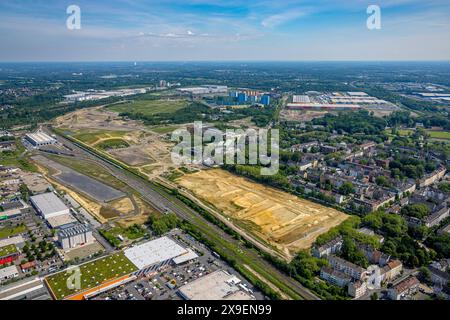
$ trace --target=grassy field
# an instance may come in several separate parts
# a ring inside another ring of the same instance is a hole
[[[185,100],[135,100],[135,101],[118,105],[115,105],[108,107],[109,110],[121,113],[124,112],[141,113],[145,115],[149,116],[161,113],[172,113],[187,106],[188,102]]]
[[[400,135],[401,136],[407,136],[413,133],[414,131],[415,130],[404,129],[400,129],[402,130],[398,130],[398,132]]]
[[[141,238],[145,235],[145,230],[142,228],[138,226],[132,226],[128,228],[123,229],[125,228],[116,227],[109,230],[107,231],[116,236],[121,235],[129,239],[130,240],[135,240]]]
[[[114,138],[115,139],[111,139],[105,140],[97,144],[96,143],[96,147],[101,149],[104,150],[116,149],[125,148],[129,147],[130,145],[128,142],[122,139]]]
[[[81,289],[69,289],[67,285],[68,278],[73,274],[64,271],[50,276],[46,278],[47,282],[57,299],[59,300],[74,294],[80,292],[96,287],[109,280],[117,278],[131,273],[138,270],[128,259],[122,252],[120,252],[79,266],[81,273]]]
[[[176,130],[179,126],[173,126],[167,125],[169,126],[151,126],[147,127],[152,131],[159,134],[163,134],[170,133]]]
[[[37,172],[37,168],[32,164],[26,156],[20,157],[23,152],[24,154],[25,149],[19,140],[16,140],[16,150],[12,151],[6,151],[0,152],[0,165],[18,167],[26,171]]]
[[[94,131],[84,132],[86,131],[80,132],[74,132],[73,137],[83,142],[91,145],[102,139],[114,138],[119,139],[124,137],[127,133],[126,131],[118,131],[96,130],[92,130]]]
[[[115,227],[109,230],[101,230],[101,232],[102,236],[106,238],[110,244],[114,245],[115,247],[119,247],[121,243],[121,242],[118,238],[119,234],[120,235],[130,240],[136,240],[141,238],[145,236],[146,233],[144,229],[139,226],[131,226],[127,228]]]
[[[8,256],[12,254],[17,252],[18,251],[15,245],[12,244],[7,246],[1,247],[0,248],[0,257],[3,257]]]
[[[450,132],[445,131],[441,131],[425,130],[431,139],[437,139],[446,140],[450,140]],[[414,130],[412,129],[399,129],[398,132],[400,136],[408,136],[414,133]],[[390,135],[391,135],[391,130],[386,130],[385,132]]]
[[[27,229],[26,226],[22,225],[21,226],[17,226],[12,228],[8,227],[0,228],[0,239],[8,237],[13,236],[20,233],[26,232]],[[1,212],[0,214],[1,216]]]
[[[442,131],[427,131],[430,136],[430,138],[437,139],[450,140],[450,132]]]

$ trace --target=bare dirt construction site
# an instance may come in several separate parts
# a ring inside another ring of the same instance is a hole
[[[100,150],[105,151],[118,160],[137,169],[150,178],[153,178],[167,172],[173,165],[169,154],[174,144],[165,140],[164,133],[155,132],[148,128],[138,121],[124,119],[118,116],[118,113],[110,111],[103,107],[95,107],[78,110],[57,118],[54,122],[55,127],[57,127],[78,140]]]
[[[203,201],[213,206],[232,221],[238,227],[275,247],[288,258],[292,258],[293,254],[300,249],[308,249],[318,236],[347,219],[348,215],[334,209],[301,199],[289,194],[251,181],[220,169],[212,169],[184,175],[175,181]]]
[[[280,119],[285,121],[304,122],[308,122],[316,118],[320,118],[324,116],[329,112],[327,111],[321,111],[299,110],[295,110],[284,108],[280,113]]]
[[[317,118],[321,118],[328,114],[332,114],[336,115],[340,112],[336,110],[301,110],[285,108],[280,111],[280,119],[285,121],[302,122],[308,122],[313,120]],[[393,112],[397,110],[397,106],[391,106],[362,106],[362,109],[372,112],[374,116],[381,118],[385,116],[389,116]],[[350,110],[345,112],[351,112]]]

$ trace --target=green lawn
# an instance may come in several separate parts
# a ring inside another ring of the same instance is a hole
[[[130,146],[128,142],[122,139],[112,138],[114,139],[111,139],[105,140],[95,145],[96,148],[99,148],[103,150],[115,149],[126,148]]]
[[[91,145],[96,143],[97,141],[101,139],[112,138],[117,138],[119,139],[124,137],[128,132],[126,131],[119,131],[99,130],[95,130],[87,131],[87,132],[83,130],[82,132],[78,131],[73,134],[72,136],[78,140]]]
[[[407,136],[413,133],[415,131],[413,130],[405,129],[402,129],[398,130],[398,131],[401,136]]]
[[[164,126],[151,126],[147,127],[150,128],[148,129],[156,133],[163,134],[170,133],[176,130],[180,126],[174,126],[166,125]]]
[[[13,236],[20,233],[26,232],[27,229],[26,226],[22,225],[11,228],[9,227],[0,228],[0,239],[8,237]]]
[[[116,227],[109,230],[108,231],[116,236],[121,235],[129,239],[130,240],[135,240],[141,238],[145,235],[145,230],[142,228],[138,226],[132,226],[125,229],[124,228]]]
[[[12,254],[17,252],[18,251],[15,245],[12,244],[7,246],[1,247],[0,248],[0,257],[3,257],[8,256]]]
[[[67,280],[73,273],[64,271],[50,276],[46,278],[47,282],[58,300],[62,299],[71,295],[93,288],[106,282],[107,281],[126,275],[138,270],[124,254],[125,253],[120,252],[79,266],[81,273],[81,289],[69,289],[67,285]]]
[[[188,102],[185,100],[135,100],[135,101],[127,103],[111,106],[107,109],[120,113],[124,112],[139,113],[149,116],[161,113],[172,113],[187,106]]]
[[[429,134],[430,138],[435,139],[450,140],[450,132],[444,131],[437,131],[427,130],[425,131]],[[410,129],[399,129],[398,132],[400,136],[407,136],[412,134],[413,132],[414,134],[414,130]],[[391,134],[391,130],[385,130],[386,133],[390,135]]]
[[[115,227],[111,229],[107,230],[102,230],[100,231],[102,236],[106,238],[113,246],[118,247],[121,245],[121,241],[118,238],[119,234],[120,235],[130,240],[134,240],[139,239],[145,236],[146,233],[144,229],[139,226],[131,226],[127,228]]]
[[[26,156],[20,157],[23,152],[24,154],[25,149],[19,140],[16,140],[16,150],[12,151],[6,151],[0,152],[0,165],[17,167],[22,169],[26,171],[37,172],[37,168],[32,164]]]
[[[427,131],[430,136],[430,138],[439,139],[441,139],[450,140],[450,132],[442,131]]]

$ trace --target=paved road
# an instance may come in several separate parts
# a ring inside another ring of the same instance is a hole
[[[314,294],[291,277],[287,276],[261,257],[255,252],[246,248],[237,240],[222,230],[222,229],[203,218],[197,213],[179,200],[157,188],[152,184],[141,179],[111,164],[106,160],[73,143],[62,137],[58,136],[58,139],[66,145],[70,146],[74,151],[81,156],[92,160],[106,168],[117,178],[121,180],[137,192],[147,201],[162,212],[164,212],[168,209],[176,214],[183,219],[195,225],[194,217],[199,218],[226,241],[232,243],[247,254],[251,258],[260,262],[271,273],[288,285],[301,296],[305,299],[310,300],[320,300]]]

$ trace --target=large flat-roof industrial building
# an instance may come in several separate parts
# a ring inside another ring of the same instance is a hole
[[[68,225],[61,228],[58,233],[58,240],[64,250],[66,250],[77,247],[77,246],[94,242],[95,240],[92,234],[92,229],[80,223],[75,223],[77,224]]]
[[[40,214],[46,219],[53,217],[62,215],[66,214],[70,214],[70,210],[54,193],[50,192],[30,197],[31,202],[33,206],[37,211]]]
[[[190,260],[194,259],[198,256],[193,252],[183,247],[168,237],[162,237],[136,246],[125,250],[124,251],[125,256],[139,269],[139,274],[147,274],[156,271],[160,268],[173,262],[175,263],[174,258],[179,263],[185,262],[184,256]]]
[[[223,270],[218,270],[214,272],[197,279],[181,287],[179,291],[180,296],[186,300],[255,300],[255,298],[245,286],[241,284],[241,280],[236,276],[229,273]]]
[[[57,140],[45,133],[41,131],[37,131],[37,132],[25,135],[25,139],[33,145],[33,146],[38,147],[56,144]]]

